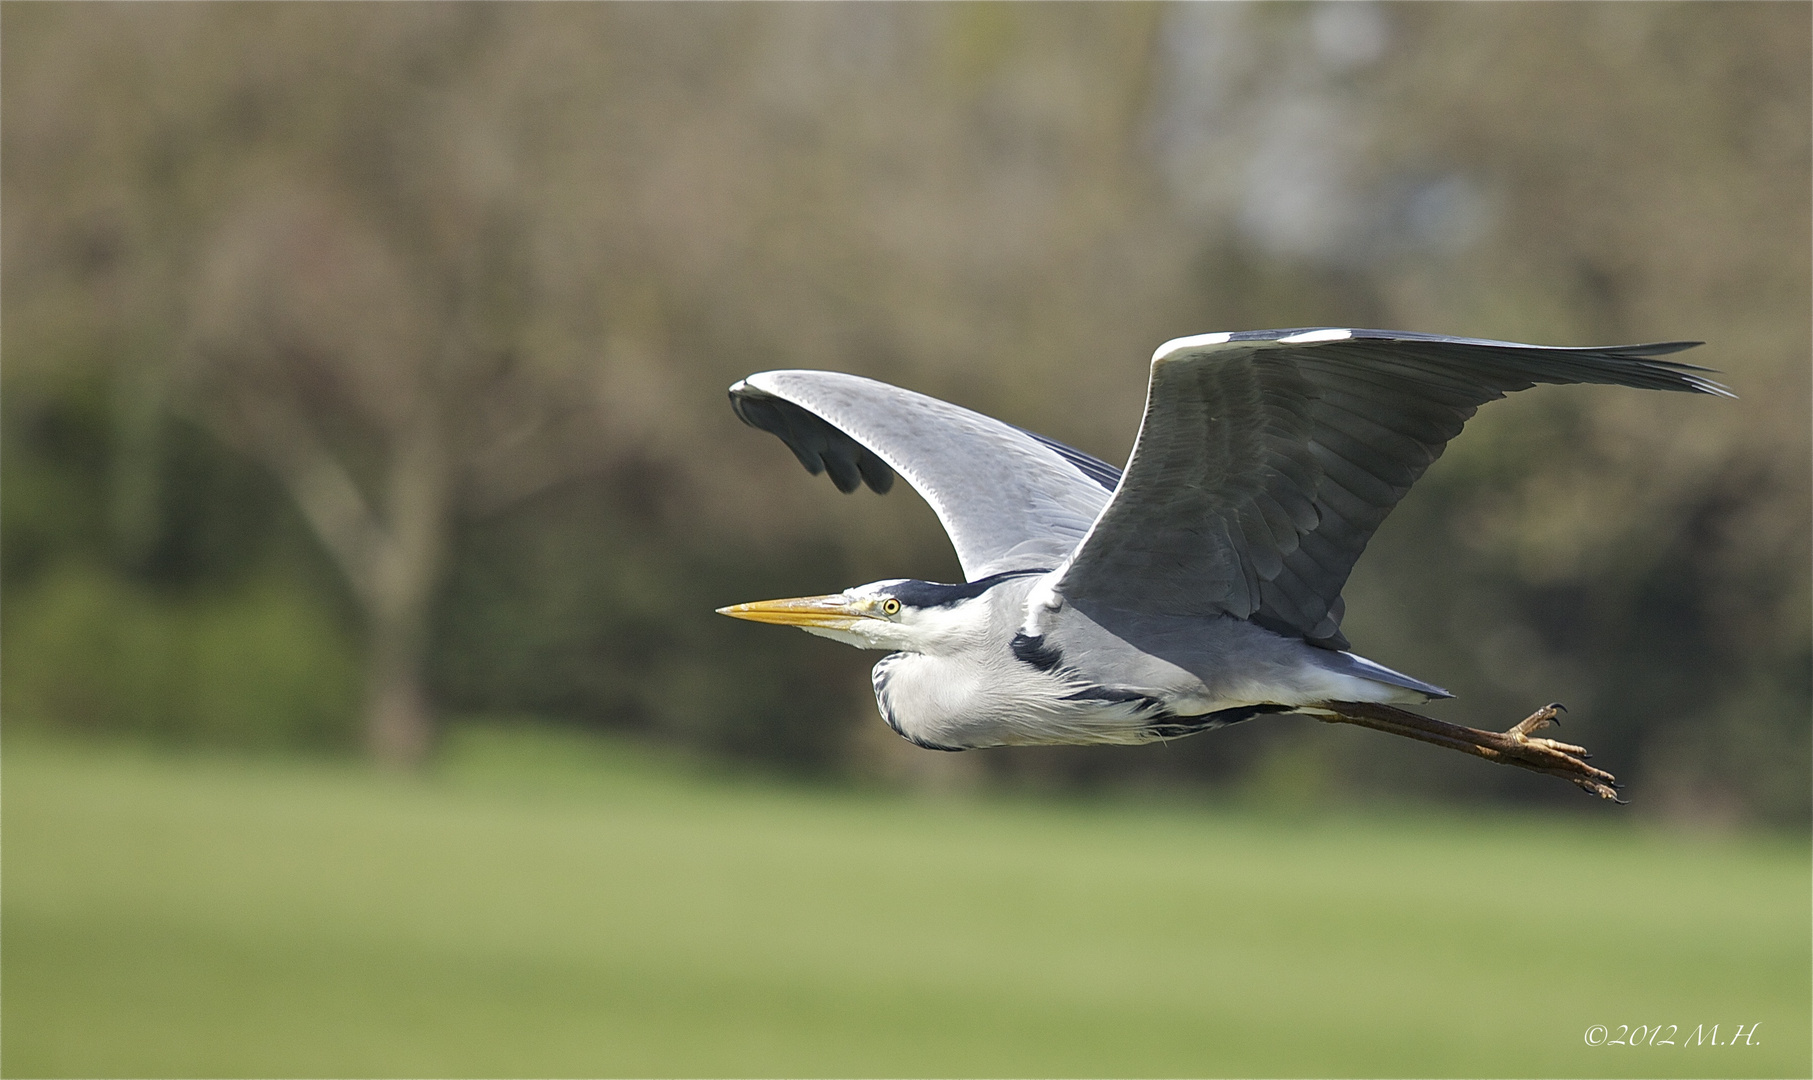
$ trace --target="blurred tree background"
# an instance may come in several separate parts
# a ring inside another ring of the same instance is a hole
[[[1488,407],[1384,527],[1350,584],[1347,631],[1361,652],[1458,692],[1445,718],[1497,727],[1552,699],[1647,811],[1702,819],[1804,821],[1809,811],[1810,611],[1809,7],[1802,5],[1020,4],[900,5],[6,5],[0,42],[0,285],[5,289],[0,567],[6,723],[139,732],[163,740],[421,757],[439,725],[467,716],[530,716],[626,732],[790,769],[971,782],[1202,784],[1258,792],[1579,801],[1566,786],[1361,733],[1282,719],[1143,750],[1025,750],[927,755],[894,738],[872,714],[867,658],[825,641],[716,618],[713,607],[902,575],[955,581],[959,571],[933,516],[912,494],[840,496],[728,412],[723,388],[748,372],[784,365],[852,370],[956,401],[1122,461],[1136,429],[1151,348],[1182,333],[1281,326],[1366,325],[1567,345],[1699,338],[1738,402],[1600,388],[1541,389]]]

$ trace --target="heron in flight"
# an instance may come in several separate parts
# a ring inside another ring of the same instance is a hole
[[[811,474],[828,473],[839,490],[887,492],[898,472],[930,503],[955,548],[967,581],[958,585],[890,578],[829,595],[741,604],[719,609],[725,616],[793,626],[861,648],[889,651],[872,672],[880,713],[893,730],[923,748],[942,750],[1033,744],[1137,744],[1205,731],[1268,713],[1297,713],[1386,731],[1567,779],[1597,796],[1618,798],[1614,776],[1589,764],[1583,748],[1532,735],[1555,720],[1560,705],[1546,706],[1502,733],[1451,725],[1401,708],[1453,695],[1358,655],[1341,632],[1343,585],[1374,531],[1481,404],[1539,383],[1594,383],[1733,396],[1700,368],[1662,358],[1700,343],[1559,348],[1391,331],[1313,328],[1196,335],[1168,341],[1154,353],[1144,418],[1124,471],[1036,433],[909,390],[845,373],[788,369],[754,374],[730,387],[731,405],[745,423],[779,436]]]

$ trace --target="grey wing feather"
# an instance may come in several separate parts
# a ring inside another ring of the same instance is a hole
[[[874,380],[836,372],[787,370],[754,374],[730,387],[731,405],[744,422],[780,437],[811,473],[829,472],[838,489],[849,493],[865,482],[877,492],[887,492],[896,471],[927,499],[948,533],[969,581],[1008,570],[1056,567],[1070,555],[1101,511],[1120,476],[1118,470],[1086,454],[959,406]]]
[[[1313,329],[1207,335],[1166,343],[1154,357],[1146,411],[1133,454],[1119,488],[1063,572],[1057,590],[1086,611],[1093,606],[1170,615],[1230,614],[1325,647],[1343,650],[1341,589],[1375,529],[1481,404],[1537,383],[1601,383],[1732,396],[1693,366],[1655,358],[1696,345],[1692,342],[1568,349],[1384,331]]]

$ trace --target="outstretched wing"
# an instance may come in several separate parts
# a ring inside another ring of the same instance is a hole
[[[1121,475],[1114,467],[1064,445],[940,400],[863,377],[825,371],[785,370],[754,374],[730,387],[731,405],[743,422],[779,436],[812,474],[828,471],[839,490],[852,492],[862,483],[885,494],[897,470],[930,503],[952,541],[968,581],[1009,570],[1055,567],[1071,554],[1107,502]]]
[[[1699,344],[1683,342],[1597,348],[1551,348],[1490,341],[1371,330],[1311,329],[1201,335],[1167,342],[1154,356],[1146,412],[1127,472],[1108,505],[1066,567],[1057,590],[1073,603],[1172,615],[1230,614],[1329,648],[1347,648],[1340,629],[1342,587],[1375,529],[1481,404],[1537,383],[1601,383],[1732,396],[1697,373],[1706,369],[1654,358]]]

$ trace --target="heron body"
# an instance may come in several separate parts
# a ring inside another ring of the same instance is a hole
[[[1385,331],[1317,328],[1201,335],[1169,341],[1154,354],[1145,417],[1125,471],[1052,440],[939,400],[872,380],[836,372],[774,371],[751,376],[731,387],[732,406],[745,422],[779,436],[812,474],[827,472],[846,493],[864,484],[883,494],[900,473],[932,504],[958,552],[967,583],[882,580],[831,595],[734,605],[723,614],[798,627],[856,646],[890,652],[873,669],[878,706],[890,727],[921,747],[944,750],[1027,744],[1135,744],[1201,732],[1266,713],[1296,712],[1377,728],[1563,776],[1602,795],[1615,796],[1610,775],[1586,765],[1581,749],[1528,735],[1553,719],[1554,706],[1502,734],[1454,726],[1397,708],[1451,695],[1353,653],[1341,631],[1341,588],[1372,533],[1480,404],[1539,382],[1587,382],[1730,395],[1691,366],[1658,358],[1696,343],[1565,349]]]
[[[852,630],[805,627],[862,647],[895,650],[874,667],[874,690],[883,717],[900,735],[925,748],[954,750],[1003,745],[1070,743],[1135,744],[1208,730],[1258,714],[1333,700],[1421,703],[1446,693],[1344,652],[1321,650],[1229,616],[1149,616],[1111,630],[1070,604],[1052,608],[1029,601],[1035,590],[1049,589],[1052,570],[998,574],[981,593],[919,581],[885,581],[857,587],[837,598],[846,607],[900,600],[897,615],[865,621]]]

